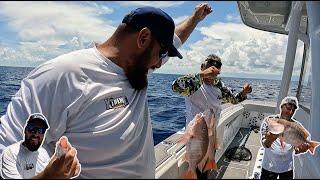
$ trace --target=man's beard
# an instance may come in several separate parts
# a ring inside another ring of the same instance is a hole
[[[146,66],[151,59],[151,54],[154,44],[153,42],[141,55],[136,56],[133,60],[134,63],[128,67],[128,69],[126,73],[127,79],[128,77],[129,82],[134,89],[139,90],[143,89],[143,88],[147,87],[148,83],[147,75],[148,73],[148,69]]]
[[[26,136],[25,137],[25,144],[27,148],[31,151],[37,151],[41,145],[41,141],[40,137],[39,140],[37,144],[32,143],[32,142],[31,138],[35,136],[30,136],[30,137],[28,140]]]

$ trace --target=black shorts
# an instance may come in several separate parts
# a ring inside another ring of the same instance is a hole
[[[260,179],[267,179],[265,180],[273,179],[277,179],[278,175],[279,177],[279,179],[293,179],[293,170],[281,173],[277,173],[266,170],[263,167],[262,169],[261,175]]]

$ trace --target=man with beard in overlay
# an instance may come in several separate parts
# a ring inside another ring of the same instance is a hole
[[[20,141],[9,146],[4,150],[1,156],[1,168],[0,166],[1,173],[2,178],[18,179],[27,179],[31,178],[44,169],[48,162],[49,162],[50,158],[46,150],[41,146],[44,140],[45,134],[48,128],[47,120],[40,114],[32,114],[28,119],[26,125],[24,129],[24,140]]]
[[[126,15],[113,34],[106,41],[91,48],[74,51],[57,57],[42,64],[33,70],[27,77],[22,80],[21,87],[9,104],[6,114],[1,117],[0,134],[0,152],[8,145],[18,141],[21,136],[21,125],[26,114],[34,112],[41,112],[47,117],[50,128],[46,137],[46,141],[43,145],[51,155],[54,151],[55,143],[63,134],[77,150],[77,155],[81,164],[81,172],[78,178],[155,178],[155,157],[153,136],[147,98],[147,75],[167,61],[169,57],[182,57],[176,48],[180,47],[187,39],[199,22],[212,12],[211,8],[206,2],[197,6],[192,14],[176,27],[171,17],[159,8],[149,7],[137,8]],[[56,168],[49,163],[43,174],[48,170]]]
[[[0,159],[0,174],[2,178],[8,179],[28,179],[32,178],[36,179],[38,176],[46,178],[56,177],[59,178],[67,178],[64,174],[64,169],[66,168],[73,169],[69,172],[77,171],[69,176],[72,177],[76,177],[79,173],[81,171],[79,162],[76,157],[76,150],[68,142],[66,137],[62,137],[57,143],[57,146],[60,146],[61,141],[64,141],[65,146],[61,148],[63,152],[59,158],[56,152],[52,157],[52,159],[62,158],[70,158],[70,160],[62,161],[55,161],[55,162],[70,163],[70,166],[62,167],[56,163],[53,165],[58,167],[54,169],[54,173],[48,170],[46,174],[42,173],[48,164],[50,160],[50,158],[46,150],[41,146],[45,140],[46,133],[49,128],[48,122],[46,118],[40,113],[34,113],[29,116],[26,123],[24,130],[24,140],[15,143],[7,147],[2,153]],[[74,157],[71,156],[75,152]],[[69,162],[75,162],[73,164]]]

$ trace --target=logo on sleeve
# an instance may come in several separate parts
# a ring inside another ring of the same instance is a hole
[[[107,110],[112,109],[122,108],[128,105],[128,101],[126,96],[119,96],[121,97],[117,97],[113,98],[114,97],[108,98],[104,100],[106,104],[106,108]]]

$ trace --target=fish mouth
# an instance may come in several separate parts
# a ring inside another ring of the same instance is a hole
[[[200,123],[203,119],[204,121],[204,117],[202,116],[198,116],[196,122],[196,123]]]

